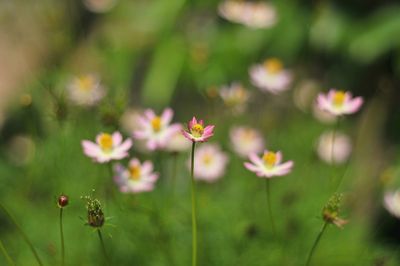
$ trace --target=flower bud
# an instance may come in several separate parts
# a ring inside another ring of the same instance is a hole
[[[93,227],[98,228],[102,227],[105,221],[105,217],[103,212],[102,209],[100,201],[98,199],[94,199],[89,196],[84,196],[86,197],[82,197],[86,200],[87,216],[87,220],[88,220],[87,224]]]
[[[327,204],[324,207],[322,211],[322,217],[325,222],[333,224],[342,229],[344,225],[348,223],[348,221],[343,219],[338,216],[339,215],[339,211],[340,205],[343,195],[341,194],[335,193],[329,200]]]
[[[67,206],[69,202],[69,200],[68,196],[61,194],[58,198],[58,206],[59,208],[63,208]]]

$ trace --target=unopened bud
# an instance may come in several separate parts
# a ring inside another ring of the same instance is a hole
[[[62,194],[62,196],[61,194],[58,198],[58,206],[61,208],[63,208],[67,206],[69,202],[69,200],[68,196]]]
[[[94,199],[89,196],[84,196],[86,197],[82,197],[86,200],[87,216],[87,220],[88,220],[87,224],[93,227],[97,228],[102,227],[105,221],[105,217],[103,212],[102,209],[100,201],[98,199]]]

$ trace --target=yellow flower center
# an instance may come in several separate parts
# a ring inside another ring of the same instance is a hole
[[[263,158],[262,158],[265,163],[268,167],[272,167],[276,164],[277,160],[277,158],[276,153],[272,152],[266,152],[263,156]]]
[[[338,91],[334,93],[333,97],[333,101],[334,105],[339,106],[341,106],[343,103],[345,99],[345,92],[343,91]]]
[[[131,180],[136,181],[140,180],[141,174],[141,170],[140,166],[133,166],[129,168],[130,178]]]
[[[203,162],[205,165],[209,165],[212,161],[212,155],[208,154],[205,154],[203,158]]]
[[[270,58],[272,59],[267,59],[264,63],[264,68],[269,72],[273,74],[275,74],[279,72],[283,69],[283,65],[281,61],[279,59],[275,58]]]
[[[196,124],[192,126],[191,133],[194,137],[200,137],[202,136],[204,131],[204,127],[200,124]]]
[[[94,80],[92,76],[86,75],[87,76],[83,76],[79,78],[78,79],[78,88],[83,91],[87,91],[85,92],[92,90],[94,86]]]
[[[161,129],[161,118],[158,116],[157,116],[153,118],[151,122],[152,127],[155,132],[159,132]]]
[[[99,144],[102,150],[107,151],[111,150],[112,146],[113,146],[113,142],[112,137],[110,134],[102,133],[99,139]]]
[[[243,138],[246,140],[252,140],[255,136],[255,132],[251,129],[245,129],[243,133]]]

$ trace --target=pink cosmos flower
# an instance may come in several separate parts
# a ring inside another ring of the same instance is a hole
[[[128,151],[132,145],[132,140],[128,138],[123,142],[122,136],[119,132],[115,132],[111,135],[106,133],[101,133],[97,135],[96,139],[96,143],[84,139],[81,143],[83,150],[84,154],[99,163],[104,163],[108,162],[112,160],[119,160],[128,156]]]
[[[332,89],[326,94],[320,93],[317,98],[317,104],[320,109],[327,112],[337,116],[354,113],[358,111],[361,107],[363,103],[363,97],[357,97],[353,98],[351,93],[347,91],[343,91]]]
[[[194,175],[195,179],[205,181],[211,183],[216,181],[224,175],[227,163],[228,163],[228,157],[226,153],[222,152],[220,146],[216,144],[204,144],[196,149],[195,153],[194,168]],[[189,170],[190,168],[190,158],[188,161]]]
[[[149,150],[153,150],[160,149],[164,148],[171,137],[178,131],[179,131],[181,126],[178,124],[170,124],[173,117],[173,110],[170,108],[166,108],[160,116],[156,115],[153,110],[147,109],[144,113],[144,115],[139,117],[138,121],[140,129],[134,131],[133,136],[137,139],[146,141],[146,145]]]
[[[234,0],[226,0],[220,4],[218,9],[220,16],[228,20],[233,22],[242,24],[251,28],[268,28],[273,26],[277,21],[277,13],[274,7],[270,4],[262,2],[236,1]]]
[[[190,122],[189,120],[188,127],[188,131],[182,130],[182,134],[188,139],[194,142],[206,142],[209,138],[213,136],[214,125],[207,125],[205,128],[203,120],[199,120],[198,122],[194,116]]]
[[[94,74],[81,75],[83,76],[74,77],[67,86],[67,90],[69,98],[72,102],[78,105],[85,106],[92,106],[98,103],[105,95],[105,88],[101,85],[100,80],[98,76]]]
[[[390,192],[386,192],[384,196],[384,206],[387,210],[389,213],[398,218],[400,218],[400,190],[396,190],[398,191]]]
[[[128,168],[124,168],[121,164],[117,164],[114,168],[115,175],[114,180],[120,189],[121,192],[126,193],[137,193],[150,191],[154,189],[155,182],[156,182],[159,176],[158,173],[153,173],[153,165],[150,161],[146,161],[141,164],[139,160],[135,158],[132,158],[129,163]]]
[[[261,90],[275,94],[278,94],[288,89],[292,81],[292,75],[290,71],[284,69],[282,63],[279,59],[275,58],[271,58],[266,60],[263,64],[259,64],[251,67],[249,72],[252,84],[257,87]]]
[[[263,177],[270,178],[276,176],[282,176],[290,173],[294,164],[293,161],[288,161],[284,163],[281,163],[282,155],[280,151],[276,152],[272,152],[267,150],[265,150],[263,155],[260,159],[255,153],[250,154],[249,157],[251,163],[247,162],[244,163],[244,166],[249,170],[256,173],[258,177]]]
[[[264,149],[264,141],[260,132],[253,128],[240,126],[241,127],[233,127],[230,131],[230,139],[232,146],[233,150],[241,157],[246,158],[252,153],[261,153]]]

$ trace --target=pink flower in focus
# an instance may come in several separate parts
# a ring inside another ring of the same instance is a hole
[[[122,136],[119,132],[115,132],[111,135],[106,133],[101,133],[97,135],[96,139],[96,143],[84,139],[81,143],[83,150],[84,154],[99,163],[104,163],[108,162],[112,160],[119,160],[124,158],[128,156],[128,151],[132,145],[132,139],[127,139],[123,142]]]
[[[363,97],[357,97],[353,98],[351,93],[347,91],[343,91],[332,89],[326,94],[320,93],[317,98],[317,106],[322,110],[337,116],[354,113],[358,111],[361,107],[363,103]]]
[[[149,150],[161,149],[165,147],[171,136],[178,131],[179,131],[181,126],[178,124],[170,124],[173,117],[173,110],[170,108],[166,108],[161,115],[162,116],[157,116],[154,111],[149,109],[145,111],[143,116],[138,117],[138,121],[140,129],[134,131],[133,136],[137,139],[146,141],[146,145]]]
[[[235,127],[230,130],[230,139],[232,146],[233,150],[241,157],[246,158],[252,153],[261,153],[264,149],[264,141],[260,132],[255,129],[247,127],[241,127]]]
[[[279,59],[275,58],[271,58],[266,60],[263,64],[259,64],[251,67],[249,72],[251,79],[252,84],[257,87],[263,91],[269,92],[274,94],[278,94],[288,89],[292,81],[292,75],[289,71],[284,69],[282,63]]]
[[[145,161],[142,165],[138,159],[135,158],[130,160],[128,168],[124,168],[121,164],[117,164],[114,168],[115,175],[114,180],[120,189],[121,192],[126,193],[137,193],[150,191],[154,189],[154,185],[158,178],[158,173],[153,173],[153,164],[149,161]]]
[[[213,136],[214,125],[207,125],[205,128],[203,120],[199,120],[198,122],[194,116],[190,122],[189,120],[188,127],[188,131],[182,130],[182,134],[188,139],[194,142],[204,142],[208,140],[209,138]]]
[[[400,218],[400,190],[398,190],[394,192],[386,192],[384,196],[384,206],[387,210],[389,213],[398,218]]]
[[[220,146],[216,144],[205,144],[196,149],[195,153],[194,170],[194,175],[195,179],[200,180],[206,181],[211,183],[216,181],[224,175],[226,166],[228,162],[228,157],[226,153],[222,152]],[[190,158],[188,164],[190,169]]]
[[[256,173],[258,177],[263,177],[270,178],[276,176],[282,176],[290,173],[294,164],[293,161],[288,161],[284,163],[281,163],[282,155],[280,151],[276,152],[272,152],[267,150],[265,150],[263,155],[260,159],[255,153],[250,154],[249,157],[251,163],[247,162],[244,163],[244,166],[249,170]]]

